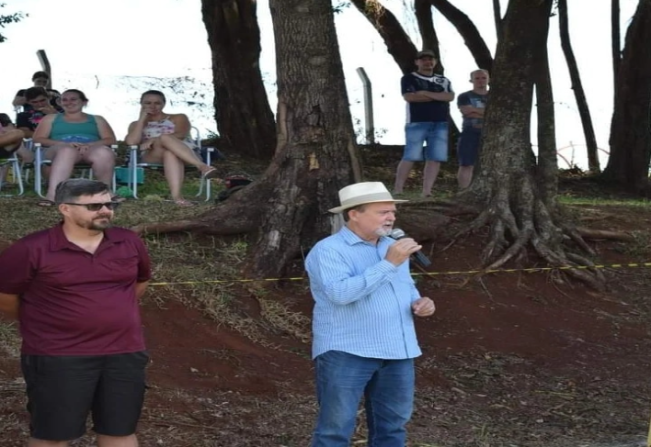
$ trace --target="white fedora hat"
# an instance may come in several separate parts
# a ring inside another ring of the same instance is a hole
[[[347,209],[355,207],[362,204],[382,202],[407,202],[407,200],[395,200],[382,182],[363,182],[350,185],[343,188],[338,193],[341,205],[329,210],[332,213],[340,213]]]

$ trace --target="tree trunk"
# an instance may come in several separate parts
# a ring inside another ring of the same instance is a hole
[[[380,4],[378,0],[351,0],[355,7],[362,13],[378,32],[386,44],[389,53],[400,68],[403,74],[411,73],[416,68],[414,62],[417,51],[415,46],[393,13]]]
[[[610,158],[602,176],[638,192],[643,192],[648,188],[649,166],[651,150],[649,114],[651,101],[651,37],[651,0],[640,0],[639,4],[626,34],[625,46],[616,85],[615,106],[611,125],[610,146]]]
[[[538,56],[536,60],[537,66],[534,71],[535,77],[535,86],[537,105],[537,126],[538,154],[536,172],[536,179],[542,203],[550,210],[556,210],[556,198],[558,190],[558,171],[553,91],[549,65],[547,42],[544,41],[538,51]]]
[[[143,225],[134,229],[140,232],[151,232],[193,230],[218,234],[254,231],[260,236],[251,253],[248,274],[254,277],[281,276],[288,264],[300,254],[302,244],[309,245],[329,233],[331,219],[327,210],[338,204],[338,189],[362,179],[339,50],[330,0],[270,0],[276,47],[276,60],[278,87],[278,146],[271,164],[262,177],[213,210],[195,220],[160,224]]]
[[[233,150],[249,156],[264,159],[271,159],[274,153],[276,133],[273,113],[270,109],[259,66],[260,46],[260,32],[257,21],[255,0],[202,0],[202,14],[212,53],[212,69],[213,73],[215,118],[220,136],[220,147]]]
[[[493,0],[493,12],[496,32],[497,40],[500,41],[503,36],[503,31],[501,11],[501,7],[500,0]]]
[[[476,179],[466,191],[459,196],[460,200],[483,204],[484,210],[466,231],[473,231],[490,224],[490,238],[482,254],[487,270],[498,268],[513,259],[517,260],[526,254],[527,247],[530,243],[538,254],[553,266],[592,265],[588,259],[573,253],[566,253],[563,246],[564,231],[584,250],[593,253],[574,229],[559,226],[555,211],[546,205],[543,193],[551,189],[546,185],[537,185],[535,159],[531,156],[530,125],[534,80],[540,81],[541,107],[549,107],[550,99],[544,88],[546,78],[536,77],[536,70],[540,70],[541,49],[546,45],[552,0],[531,1],[527,0],[510,0],[504,20],[504,38],[498,43],[491,92],[491,105],[486,110],[481,168]],[[566,272],[598,288],[603,287],[603,279],[598,270],[573,269]],[[542,165],[539,171],[550,182],[550,166]],[[551,128],[544,124],[543,137],[547,138]],[[548,155],[543,154],[543,159],[548,161]]]
[[[414,0],[415,14],[423,44],[423,49],[428,49],[434,52],[439,62],[435,68],[435,72],[439,74],[444,74],[444,67],[441,61],[439,42],[432,18],[432,6],[429,0]]]
[[[479,68],[486,69],[492,74],[493,59],[491,53],[476,27],[467,15],[453,5],[447,0],[430,0],[431,4],[453,25],[464,39],[466,45],[470,51]]]
[[[620,39],[621,41],[620,20],[620,9],[619,0],[611,0],[611,48],[613,68],[613,78],[614,86],[613,93],[617,90],[618,75],[621,62],[621,46]]]
[[[600,165],[596,138],[590,112],[583,87],[576,60],[572,48],[569,34],[568,15],[567,0],[558,0],[559,18],[559,24],[561,44],[569,71],[570,77],[582,124],[587,148],[588,162],[589,170],[594,173],[600,172]]]

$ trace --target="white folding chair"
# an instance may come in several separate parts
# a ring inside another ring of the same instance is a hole
[[[7,197],[22,196],[24,192],[23,176],[20,162],[16,154],[14,152],[11,157],[2,159],[0,157],[0,169],[6,169],[5,167],[11,170],[12,182],[18,187],[17,193],[12,194],[1,191],[7,179],[9,172],[7,172],[4,179],[0,179],[0,197]]]
[[[35,143],[34,146],[35,155],[34,168],[34,190],[41,198],[45,198],[43,191],[43,184],[42,167],[48,165],[52,165],[52,160],[46,159],[44,157],[44,149],[40,143]],[[92,180],[93,176],[92,166],[86,163],[79,163],[74,166],[74,170],[80,170],[80,178],[85,178],[87,177]],[[115,193],[116,189],[116,174],[114,168],[111,187],[112,193]],[[112,145],[110,149],[115,153],[118,147],[117,145]]]
[[[134,199],[138,199],[138,183],[137,178],[138,168],[151,169],[163,169],[163,163],[148,163],[140,161],[140,154],[139,145],[130,145],[129,171],[127,186],[131,189]],[[194,197],[200,197],[205,194],[205,201],[210,201],[212,189],[211,186],[211,179],[201,178],[198,192]],[[195,144],[194,154],[200,159],[203,149],[201,145],[201,136],[198,128],[193,126],[191,129],[192,138]],[[206,164],[211,165],[214,148],[210,147],[206,147]]]

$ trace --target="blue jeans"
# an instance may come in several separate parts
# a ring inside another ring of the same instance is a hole
[[[413,405],[415,375],[413,359],[389,360],[366,358],[339,351],[329,351],[315,358],[317,395],[319,406],[319,412],[312,442],[312,447],[349,447],[355,426],[357,412],[362,395],[364,395],[368,430],[368,447],[404,447],[406,443],[406,433],[405,426],[411,416]]]
[[[402,160],[415,162],[416,161],[431,161],[446,162],[448,157],[448,122],[414,122],[405,125],[405,134],[406,142]],[[427,143],[424,148],[425,141]]]

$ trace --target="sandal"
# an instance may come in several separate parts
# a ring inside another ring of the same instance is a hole
[[[208,170],[203,172],[201,176],[203,180],[204,179],[212,179],[218,176],[218,172],[216,168],[212,167],[211,166]]]
[[[122,196],[116,195],[117,196],[112,196],[111,199],[114,202],[119,203],[123,203],[127,201],[127,198]]]
[[[180,199],[178,200],[174,200],[174,204],[181,207],[191,207],[196,205],[197,204],[193,202],[185,199]]]
[[[37,206],[46,208],[53,207],[55,204],[55,202],[51,200],[47,199],[42,199],[37,202]]]

